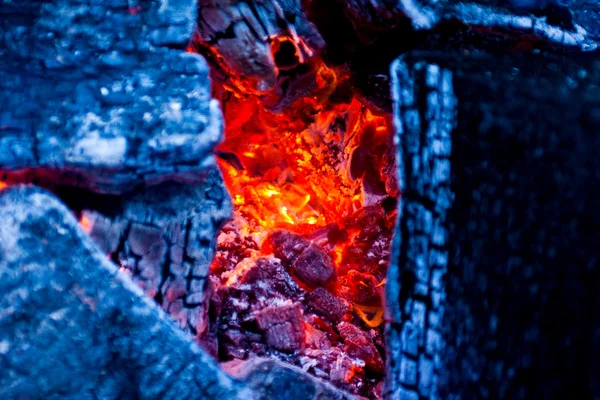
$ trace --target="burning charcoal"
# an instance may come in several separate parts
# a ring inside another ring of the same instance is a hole
[[[333,382],[346,383],[346,384],[351,382],[357,373],[360,374],[364,374],[362,370],[363,370],[365,364],[364,361],[356,361],[350,358],[347,354],[343,352],[339,352],[336,359],[331,362],[330,378]]]
[[[346,303],[341,299],[331,294],[330,292],[323,288],[317,288],[307,295],[307,305],[309,306],[320,314],[326,317],[333,322],[339,322],[345,314],[349,312],[350,309]]]
[[[285,230],[276,230],[278,231],[271,232],[264,241],[262,251],[266,254],[272,253],[284,262],[289,263],[293,261],[303,252],[305,248],[309,246],[310,242],[301,236]]]
[[[339,332],[344,341],[344,350],[351,356],[363,360],[366,364],[366,368],[372,371],[380,374],[384,374],[384,364],[382,358],[370,337],[358,327],[347,322],[341,322],[337,327]]]
[[[246,283],[262,285],[266,284],[267,285],[280,294],[292,299],[297,298],[302,291],[292,277],[283,267],[277,259],[269,258],[259,258],[256,262],[255,267],[252,268],[242,277],[241,282]]]
[[[278,82],[278,75],[301,63],[305,65],[309,58],[318,54],[324,47],[324,42],[316,28],[307,18],[299,3],[283,1],[261,2],[253,2],[249,5],[243,2],[216,2],[208,0],[200,0],[199,5],[200,20],[194,42],[198,45],[207,47],[210,53],[218,53],[221,68],[225,71],[230,71],[237,77],[261,83],[252,89],[266,91],[275,87]],[[277,89],[283,85],[279,82]]]
[[[365,240],[368,238],[374,238],[381,233],[384,222],[384,211],[381,205],[376,204],[374,205],[366,206],[361,208],[345,219],[346,226],[353,228],[360,229],[360,238],[357,240]]]
[[[292,264],[294,274],[304,283],[313,286],[324,286],[331,281],[335,274],[335,268],[329,256],[319,247],[310,243]]]
[[[337,223],[330,223],[324,227],[313,232],[307,237],[312,242],[318,245],[322,248],[327,252],[332,251],[335,247],[337,245],[348,241],[348,232],[340,227]]]
[[[224,346],[226,349],[228,357],[232,358],[243,359],[246,355],[246,351],[243,349],[248,346],[246,346],[246,335],[238,330],[234,329],[230,329],[225,332],[224,337],[229,343],[226,343]]]
[[[397,177],[398,173],[397,166],[395,160],[395,154],[396,150],[394,145],[390,143],[387,149],[383,156],[380,168],[380,176],[385,184],[386,192],[393,198],[398,198],[400,194]]]
[[[259,326],[266,334],[267,344],[273,348],[284,351],[295,351],[301,349],[304,343],[305,337],[304,324],[302,318],[302,309],[298,303],[291,304],[287,304],[267,307],[255,313],[256,320]]]
[[[326,333],[316,328],[310,324],[305,324],[305,329],[306,343],[309,347],[317,349],[321,349],[326,350],[331,348],[332,344],[328,337]]]
[[[351,302],[363,305],[381,306],[382,304],[383,291],[384,289],[373,275],[359,272],[355,270],[351,270],[346,275],[339,277],[339,287],[338,292],[340,296]]]

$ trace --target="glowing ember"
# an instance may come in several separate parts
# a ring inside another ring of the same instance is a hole
[[[80,218],[80,219],[79,223],[84,232],[89,233],[91,232],[92,228],[92,223],[88,216],[84,215]]]
[[[273,93],[257,93],[254,82],[228,81],[215,87],[215,96],[221,99],[226,123],[226,139],[218,149],[219,163],[235,207],[233,220],[224,227],[218,239],[218,249],[211,271],[215,293],[212,307],[215,311],[213,347],[221,360],[275,352],[295,354],[281,357],[358,394],[375,394],[383,372],[382,301],[398,193],[396,179],[390,117],[376,115],[351,95],[350,85],[343,73],[327,68],[320,60],[308,60],[314,72],[306,94],[278,113],[268,110]],[[287,37],[272,42],[273,57],[286,73],[304,61],[296,44]],[[258,326],[248,325],[250,320],[258,320]]]

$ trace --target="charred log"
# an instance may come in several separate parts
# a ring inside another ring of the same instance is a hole
[[[69,396],[112,399],[129,398],[202,398],[206,396],[235,396],[239,387],[219,369],[215,363],[173,325],[159,309],[124,275],[119,273],[81,229],[77,221],[67,208],[47,193],[35,188],[19,187],[4,190],[0,195],[0,215],[4,223],[0,229],[0,277],[2,296],[0,300],[0,393],[2,398]]]
[[[597,184],[600,121],[598,117],[600,71],[593,55],[568,58],[548,55],[517,55],[501,58],[482,55],[467,56],[461,52],[416,52],[402,57],[392,65],[395,122],[398,129],[401,196],[396,254],[389,273],[387,299],[390,322],[388,329],[389,390],[392,398],[454,397],[471,398],[565,398],[576,389],[582,397],[593,398],[600,395],[597,377],[600,372],[598,361],[600,318],[598,312],[599,270],[596,257],[600,219],[595,205],[600,199],[593,186]]]
[[[0,225],[0,317],[0,397],[5,398],[73,398],[140,399],[172,398],[199,399],[223,397],[229,399],[278,399],[303,398],[351,399],[347,395],[298,369],[270,360],[256,360],[238,365],[237,374],[244,382],[230,378],[142,292],[130,279],[113,265],[82,230],[71,212],[50,194],[32,187],[14,187],[0,192],[0,218],[7,223]]]
[[[204,180],[196,185],[166,183],[149,187],[108,200],[106,196],[91,195],[87,200],[78,199],[75,205],[69,195],[63,194],[71,209],[79,210],[84,228],[98,245],[100,249],[136,282],[148,296],[152,298],[179,323],[182,329],[199,336],[205,333],[210,292],[209,268],[214,256],[214,246],[217,234],[222,224],[231,214],[231,200],[215,165],[204,174]],[[103,205],[106,200],[110,206]]]
[[[118,0],[99,2],[95,5],[75,0],[63,0],[56,2],[32,1],[25,4],[3,0],[0,4],[0,56],[2,60],[0,90],[0,169],[9,172],[8,181],[31,181],[35,179],[81,186],[108,193],[120,193],[146,182],[158,182],[168,178],[194,182],[210,160],[213,147],[220,141],[222,130],[221,115],[216,101],[211,100],[207,64],[197,55],[182,52],[193,32],[196,13],[194,0],[167,3]]]

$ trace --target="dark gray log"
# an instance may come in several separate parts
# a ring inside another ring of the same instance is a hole
[[[600,5],[596,2],[581,0],[476,0],[469,1],[451,0],[400,0],[384,1],[349,0],[343,2],[347,16],[352,21],[358,35],[366,42],[393,30],[405,22],[404,17],[408,17],[414,29],[432,29],[441,23],[448,21],[458,21],[476,28],[483,27],[502,33],[512,32],[521,35],[530,35],[560,46],[574,46],[586,49],[595,49],[600,39]]]
[[[32,187],[18,187],[0,191],[0,239],[0,397],[4,399],[27,398],[95,398],[112,399],[135,398],[202,398],[219,396],[234,397],[240,388],[218,368],[216,364],[194,344],[124,275],[102,254],[82,230],[69,210],[48,194]]]
[[[124,274],[113,265],[81,229],[71,212],[51,195],[33,187],[14,187],[0,192],[0,258],[0,393],[2,399],[30,398],[35,399],[216,399],[352,399],[345,394],[299,369],[268,360],[255,360],[238,367],[238,376],[248,382],[237,381],[229,377],[186,335]]]
[[[509,398],[522,399],[541,398],[600,397],[600,364],[596,355],[600,353],[600,268],[597,255],[600,232],[599,200],[600,168],[597,155],[600,151],[600,67],[594,54],[574,56],[516,55],[505,58],[450,52],[413,52],[398,59],[392,67],[395,124],[398,131],[401,197],[397,244],[388,279],[388,397],[393,398]]]
[[[109,0],[97,1],[68,0],[19,2],[0,0],[0,76],[0,170],[12,172],[11,179],[29,181],[35,178],[88,187],[102,192],[121,193],[142,182],[154,182],[174,177],[186,181],[195,181],[196,173],[203,170],[214,146],[221,140],[222,124],[218,103],[211,99],[207,65],[200,56],[169,48],[183,49],[191,37],[195,25],[196,5],[194,0],[160,1]]]

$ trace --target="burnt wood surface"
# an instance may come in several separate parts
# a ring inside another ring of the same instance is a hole
[[[596,54],[565,55],[523,54],[500,58],[479,53],[470,56],[460,51],[438,52],[413,52],[399,58],[392,66],[395,123],[398,131],[401,197],[397,243],[388,281],[388,394],[392,399],[457,398],[469,399],[496,398],[526,399],[539,398],[599,398],[600,272],[597,247],[600,240],[599,186],[600,116],[600,65]]]
[[[0,171],[9,172],[9,180],[22,181],[43,180],[81,186],[108,193],[121,193],[143,183],[172,179],[193,182],[212,156],[212,149],[221,140],[222,124],[218,103],[211,99],[207,65],[201,56],[184,52],[196,24],[196,2],[192,0],[160,1],[111,0],[93,1],[74,0],[17,2],[1,0],[0,5],[0,142]]]
[[[85,199],[71,191],[60,193],[72,209],[80,210],[84,226],[97,245],[138,284],[148,296],[152,298],[177,321],[181,328],[199,337],[205,333],[210,292],[208,275],[210,265],[214,257],[216,238],[222,223],[231,216],[231,201],[217,167],[213,166],[207,172],[201,183],[195,185],[167,182],[115,197],[89,196]],[[72,196],[77,196],[77,202],[73,205]]]
[[[294,367],[272,360],[258,359],[228,367],[228,371],[240,379],[231,378],[183,332],[122,272],[112,263],[81,228],[72,213],[51,194],[35,187],[18,186],[0,191],[0,239],[0,395],[1,399],[216,399],[348,399],[352,397]]]

